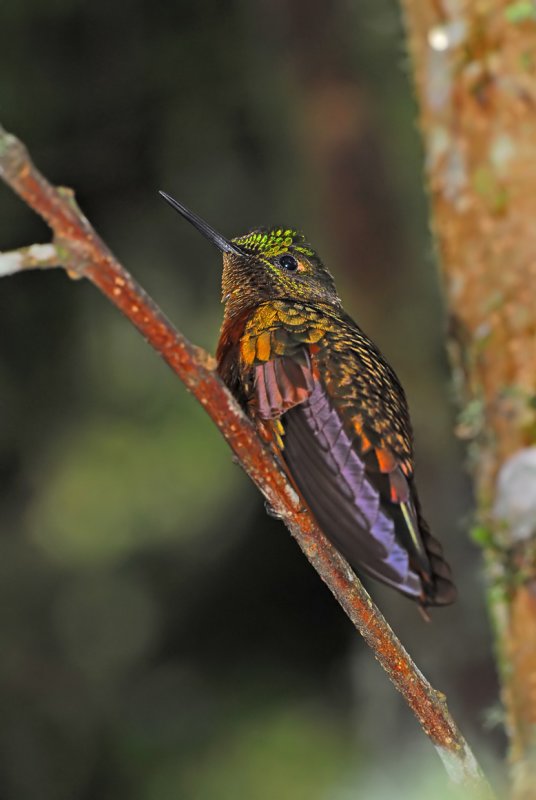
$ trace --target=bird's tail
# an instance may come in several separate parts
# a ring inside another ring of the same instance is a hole
[[[423,517],[417,499],[416,508],[419,524],[419,529],[430,567],[429,570],[424,570],[420,564],[414,564],[421,578],[423,587],[423,594],[420,600],[420,605],[424,607],[431,606],[442,606],[452,604],[457,598],[457,590],[454,584],[451,569],[443,554],[443,549],[441,544],[432,534],[426,522]]]

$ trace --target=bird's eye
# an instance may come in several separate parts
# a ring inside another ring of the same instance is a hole
[[[297,269],[298,265],[298,260],[293,256],[288,254],[280,257],[279,262],[280,266],[286,270],[293,271]]]

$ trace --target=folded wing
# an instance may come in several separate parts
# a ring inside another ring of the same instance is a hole
[[[335,406],[313,364],[308,350],[302,347],[298,353],[274,358],[254,367],[254,403],[256,412],[263,420],[274,420],[274,436],[290,474],[325,534],[353,566],[426,605],[448,604],[455,599],[455,590],[450,578],[450,569],[443,558],[440,544],[431,535],[420,516],[418,502],[411,480],[407,478],[392,452],[377,441],[372,442],[365,431],[349,424],[347,418]]]

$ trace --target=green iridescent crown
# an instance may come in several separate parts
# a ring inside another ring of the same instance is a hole
[[[316,254],[299,231],[290,228],[278,227],[256,229],[242,236],[232,239],[241,249],[253,255],[259,255],[265,258],[272,258],[289,251],[302,254],[308,257],[315,257]]]

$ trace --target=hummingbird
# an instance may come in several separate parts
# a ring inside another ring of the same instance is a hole
[[[288,226],[260,227],[228,240],[203,220],[163,191],[159,194],[223,254],[222,298],[225,308],[216,355],[220,377],[250,417],[261,435],[270,442],[285,472],[329,540],[357,572],[377,579],[416,601],[422,608],[451,604],[457,596],[451,573],[439,541],[433,536],[422,514],[414,478],[413,436],[405,393],[395,373],[375,345],[344,310],[331,274],[302,233]]]

